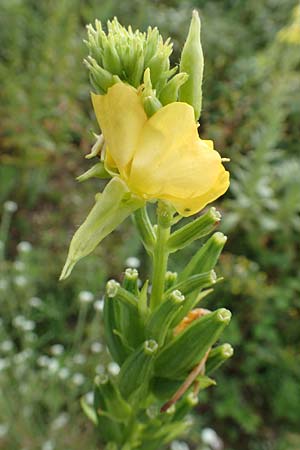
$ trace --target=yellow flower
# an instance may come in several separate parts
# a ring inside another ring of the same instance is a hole
[[[223,167],[221,158],[218,152],[214,150],[212,141],[201,140],[198,135],[193,108],[186,103],[180,102],[171,103],[158,110],[152,117],[148,118],[143,108],[142,101],[138,91],[125,83],[120,82],[112,86],[105,95],[92,94],[92,100],[97,119],[103,133],[107,145],[105,162],[108,169],[117,169],[121,177],[126,183],[130,191],[147,200],[158,199],[169,201],[182,216],[189,216],[199,211],[226,191],[229,185],[229,174]]]

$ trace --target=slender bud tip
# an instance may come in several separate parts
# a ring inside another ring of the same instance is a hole
[[[212,284],[215,284],[217,280],[217,276],[215,271],[213,270],[211,270],[210,273],[210,280]]]
[[[138,275],[138,271],[134,268],[127,268],[125,271],[125,275],[126,279],[135,280],[137,279],[139,274]]]
[[[226,343],[222,345],[222,354],[224,358],[229,358],[233,355],[234,351],[233,347],[230,344]]]
[[[76,261],[72,260],[71,261],[68,257],[60,275],[59,280],[60,281],[67,279],[70,275],[76,263]]]
[[[224,308],[220,308],[218,311],[218,312],[217,316],[220,322],[225,322],[223,323],[228,324],[231,318],[231,314],[232,315],[230,311]]]
[[[215,221],[215,222],[219,222],[221,220],[222,216],[220,212],[215,209],[217,208],[213,207],[211,208],[210,209],[210,214]]]
[[[185,300],[185,296],[177,289],[171,292],[170,296],[176,305],[177,304],[181,303]]]
[[[145,353],[149,355],[151,354],[155,354],[158,348],[158,345],[156,341],[152,339],[151,339],[144,342],[144,349]]]
[[[109,280],[106,285],[106,292],[108,297],[111,298],[115,297],[117,294],[120,284],[114,280]]]
[[[216,244],[223,245],[225,244],[227,240],[227,235],[226,237],[223,233],[219,232],[216,232],[213,236],[213,238]]]

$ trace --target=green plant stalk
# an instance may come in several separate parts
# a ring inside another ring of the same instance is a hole
[[[153,266],[152,287],[150,301],[150,307],[152,311],[161,303],[164,291],[165,281],[165,275],[167,270],[168,258],[169,257],[168,242],[170,234],[172,214],[169,206],[161,202],[157,206],[157,221],[156,240],[153,255]]]

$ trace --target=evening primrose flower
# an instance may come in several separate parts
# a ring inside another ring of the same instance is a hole
[[[106,35],[100,22],[96,20],[95,29],[89,25],[87,43],[90,53],[85,62],[90,72],[96,93],[92,93],[92,102],[99,125],[102,132],[88,157],[100,156],[100,161],[77,180],[83,181],[92,177],[112,178],[106,186],[102,194],[97,194],[94,207],[71,241],[68,257],[60,278],[67,278],[78,260],[91,253],[101,241],[131,214],[144,206],[147,201],[154,202],[158,200],[166,204],[166,208],[177,212],[181,216],[188,217],[198,212],[225,192],[229,185],[229,174],[223,166],[221,156],[213,147],[213,141],[199,139],[197,121],[201,113],[202,91],[203,57],[200,36],[200,17],[194,10],[188,36],[181,55],[180,72],[176,76],[177,66],[171,69],[169,57],[172,50],[170,39],[164,42],[157,29],[148,29],[147,34],[122,27],[116,19],[109,23]]]
[[[223,168],[221,156],[214,150],[212,141],[199,139],[193,108],[185,102],[173,102],[159,109],[155,114],[148,118],[143,107],[140,92],[127,84],[120,82],[109,88],[106,95],[92,94],[92,100],[97,119],[103,133],[106,144],[105,166],[108,171],[117,173],[126,184],[131,192],[146,200],[160,199],[170,202],[179,213],[184,216],[189,216],[201,210],[208,204],[223,194],[229,187],[229,173]]]

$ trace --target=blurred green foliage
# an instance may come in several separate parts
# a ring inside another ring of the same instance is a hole
[[[102,340],[100,313],[91,306],[100,299],[105,278],[121,274],[128,256],[137,256],[142,260],[141,275],[147,271],[147,261],[128,221],[103,243],[95,255],[80,263],[71,280],[59,285],[57,279],[74,226],[80,223],[93,202],[93,196],[100,188],[97,181],[78,186],[73,179],[90,166],[82,159],[91,144],[90,129],[97,130],[89,99],[90,85],[82,61],[86,51],[82,41],[85,36],[84,25],[97,17],[103,21],[116,15],[122,23],[145,29],[149,24],[159,26],[164,36],[171,35],[175,43],[173,57],[176,63],[187,30],[192,8],[199,8],[202,19],[202,37],[205,59],[203,110],[200,129],[201,137],[214,139],[216,148],[232,159],[229,166],[232,176],[230,192],[219,204],[224,216],[222,230],[230,236],[217,272],[226,278],[217,288],[210,304],[226,306],[234,312],[234,319],[226,337],[235,347],[235,357],[217,376],[218,386],[203,396],[194,433],[190,438],[191,448],[201,448],[197,429],[203,426],[213,427],[223,439],[225,450],[299,450],[300,394],[299,321],[300,317],[299,246],[300,216],[299,140],[300,94],[300,30],[298,43],[284,39],[292,22],[300,29],[292,15],[296,0],[223,0],[105,1],[55,0],[46,3],[29,0],[2,0],[0,6],[0,201],[2,205],[0,299],[3,320],[1,324],[0,385],[4,393],[0,405],[0,448],[7,450],[27,449],[64,450],[95,446],[95,438],[80,412],[78,398],[89,391],[93,374],[109,361]],[[87,290],[94,294],[90,304],[79,302],[80,293]],[[20,209],[12,215],[7,209],[7,200],[14,200]],[[20,241],[29,241],[34,247],[28,252],[20,250]],[[184,267],[189,256],[179,261],[172,261],[173,269]],[[63,345],[63,354],[53,356],[53,345]],[[91,350],[94,341],[103,345],[100,354]]]

